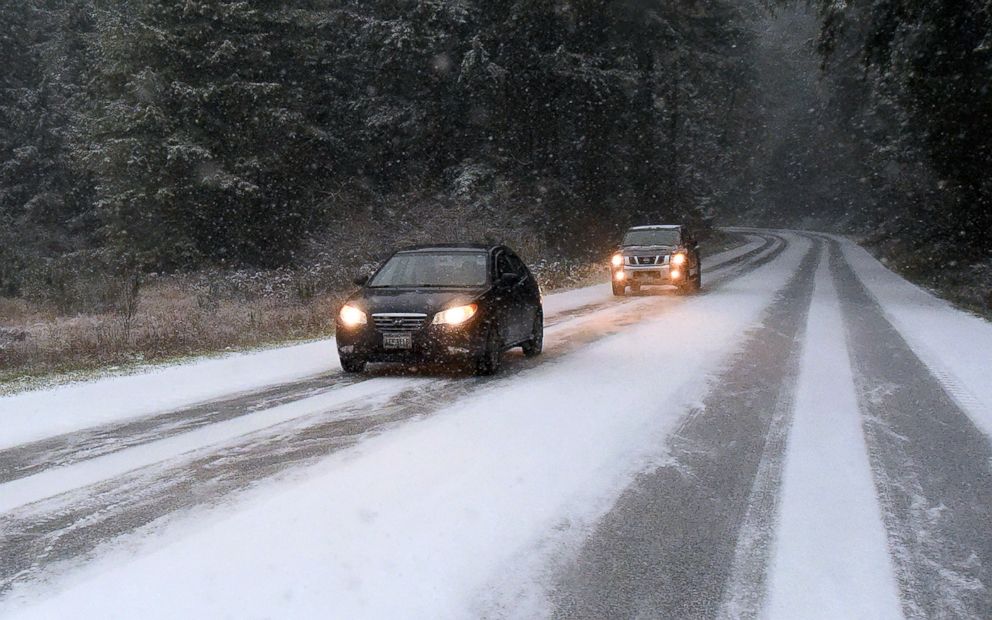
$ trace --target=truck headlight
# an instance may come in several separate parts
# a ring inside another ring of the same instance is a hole
[[[623,263],[623,256],[620,254],[614,254],[611,259],[611,264],[615,267],[620,267]]]
[[[347,327],[354,327],[367,324],[367,317],[365,313],[356,307],[346,304],[341,309],[339,313],[339,318],[343,325]]]
[[[474,303],[466,305],[453,307],[440,312],[435,315],[432,323],[436,325],[459,325],[469,320],[477,313],[478,305]]]
[[[683,253],[677,253],[672,255],[671,260],[671,264],[678,266],[683,265],[686,261],[686,255]]]

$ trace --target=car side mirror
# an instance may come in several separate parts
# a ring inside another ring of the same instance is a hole
[[[369,281],[369,275],[361,274],[353,279],[353,283],[358,286],[363,286]]]
[[[510,285],[516,284],[520,280],[520,275],[516,273],[510,272],[506,272],[501,275],[500,280],[503,284]]]

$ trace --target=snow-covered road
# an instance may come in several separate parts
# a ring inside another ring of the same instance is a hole
[[[508,353],[503,374],[482,379],[436,369],[411,373],[382,367],[361,378],[341,374],[331,342],[311,343],[0,398],[0,618],[476,618],[711,618],[785,618],[992,617],[992,324],[957,311],[891,273],[851,242],[825,235],[741,229],[742,246],[705,259],[703,294],[684,298],[665,291],[616,300],[605,284],[546,297],[546,351],[536,359]]]

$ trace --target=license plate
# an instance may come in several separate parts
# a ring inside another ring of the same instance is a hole
[[[383,347],[386,349],[408,349],[412,348],[412,335],[409,333],[396,333],[392,334],[383,334]]]

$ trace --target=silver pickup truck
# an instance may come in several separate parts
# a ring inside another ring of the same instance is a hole
[[[702,284],[699,245],[684,225],[650,225],[633,227],[627,230],[620,246],[611,258],[610,269],[613,295],[624,296],[628,286],[632,292],[638,292],[642,286],[663,285],[675,286],[679,292],[696,292]]]

